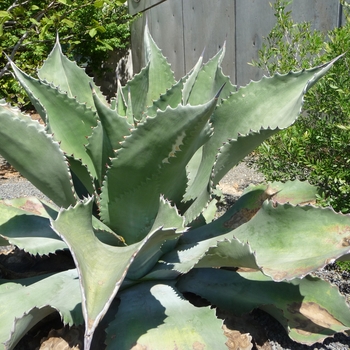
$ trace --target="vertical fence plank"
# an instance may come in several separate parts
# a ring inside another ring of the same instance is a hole
[[[246,1],[238,0],[236,2],[236,63],[236,85],[246,85],[251,80],[258,80],[260,76],[260,72],[254,67],[247,64],[257,57],[257,53],[261,46],[263,41],[263,37],[266,37],[276,21],[270,6],[269,1],[253,0]]]
[[[294,0],[292,4],[292,15],[293,19],[297,22],[310,21],[312,24],[312,28],[320,30],[324,32],[336,27],[339,26],[340,6],[339,0],[310,0],[306,1],[302,0]]]
[[[231,76],[231,79],[234,83],[235,75],[235,71],[234,67],[235,55],[235,1],[229,0],[224,0],[216,1],[215,4],[211,1],[195,0],[184,0],[183,3],[185,62],[185,67],[188,72],[191,69],[198,59],[204,48],[204,61],[206,61],[214,56],[226,41],[226,54],[222,65],[224,73]]]

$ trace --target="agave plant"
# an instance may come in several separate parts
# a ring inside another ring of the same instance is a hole
[[[0,201],[0,245],[12,244],[33,255],[45,255],[69,248],[77,268],[23,279],[0,281],[0,340],[4,349],[12,349],[31,327],[48,315],[58,311],[65,325],[85,324],[85,350],[90,349],[94,332],[107,313],[106,349],[146,348],[151,349],[226,349],[226,340],[222,327],[223,322],[216,314],[216,307],[241,315],[259,307],[274,316],[285,328],[291,338],[302,343],[311,344],[339,332],[347,332],[350,327],[350,314],[345,300],[336,287],[309,274],[350,252],[350,217],[312,205],[317,190],[306,182],[276,183],[249,187],[240,199],[220,218],[215,218],[216,203],[220,195],[219,183],[223,176],[268,137],[293,123],[299,115],[305,92],[331,68],[333,62],[313,69],[266,78],[238,90],[221,71],[224,48],[212,59],[203,65],[202,58],[184,78],[176,82],[169,65],[146,29],[145,34],[145,68],[123,87],[119,87],[117,97],[109,103],[85,72],[64,56],[58,41],[34,80],[11,63],[15,76],[27,92],[43,121],[42,125],[3,102],[0,107],[0,154],[49,198],[48,202],[32,198]],[[213,307],[196,307],[185,298],[190,292],[209,301]]]

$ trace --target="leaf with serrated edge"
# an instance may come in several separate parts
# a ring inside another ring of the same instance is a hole
[[[86,139],[92,132],[92,128],[96,126],[97,122],[97,117],[95,112],[84,104],[78,102],[75,98],[71,97],[52,86],[31,77],[23,72],[12,63],[11,64],[13,69],[18,80],[26,91],[29,96],[32,96],[31,101],[35,100],[43,106],[47,114],[46,118],[49,129],[53,136],[60,144],[61,149],[69,155],[74,155],[74,158],[81,159],[84,165],[86,165],[92,176],[96,177],[95,170],[91,160],[85,151]]]
[[[135,120],[140,121],[145,117],[144,112],[146,108],[147,104],[147,96],[149,85],[149,64],[142,69],[139,73],[134,75],[134,76],[121,90],[122,96],[127,96],[126,111],[126,116],[129,123],[133,125]]]
[[[68,96],[76,98],[80,103],[85,103],[90,107],[94,107],[90,86],[91,85],[93,86],[96,92],[104,103],[107,104],[106,100],[101,93],[99,89],[95,85],[92,78],[88,76],[82,68],[78,67],[76,63],[68,59],[62,52],[58,37],[53,49],[45,61],[42,67],[38,71],[38,75],[41,80],[44,80],[58,87],[62,91],[67,92]]]
[[[215,310],[208,307],[198,308],[189,303],[176,289],[171,282],[169,284],[147,283],[140,284],[123,291],[120,295],[121,300],[115,320],[111,322],[107,330],[107,349],[130,349],[134,346],[156,350],[173,349],[227,349],[225,343],[227,339],[223,333],[221,320],[216,318]]]
[[[8,201],[7,203],[0,201],[0,235],[5,241],[4,243],[16,245],[19,248],[34,255],[47,255],[61,249],[67,249],[66,245],[51,228],[49,218],[34,214],[28,211],[10,206]]]
[[[184,79],[184,82],[182,92],[182,104],[184,104],[184,105],[188,103],[188,100],[194,85],[198,76],[198,74],[202,66],[203,58],[203,52],[202,54],[193,68],[187,75]]]
[[[105,106],[96,93],[94,91],[93,95],[95,106],[100,120],[110,142],[111,146],[114,150],[120,148],[120,144],[124,139],[124,137],[130,134],[130,129],[134,126],[131,124],[129,124],[125,116],[119,115],[117,111]]]
[[[161,94],[163,94],[175,84],[175,80],[174,75],[169,64],[156,44],[151,36],[147,24],[144,33],[144,45],[146,65],[149,62],[148,82],[148,88],[146,102],[147,107],[153,104],[153,100],[158,100]]]
[[[303,276],[326,265],[341,256],[350,252],[350,215],[337,214],[330,208],[317,208],[310,205],[298,206],[287,204],[277,204],[272,201],[265,201],[261,208],[249,222],[240,226],[232,232],[237,239],[248,241],[254,251],[256,249],[256,257],[258,265],[263,267],[262,271],[276,281],[287,280]]]
[[[53,140],[51,136],[46,134],[43,127],[36,121],[34,121],[28,116],[21,114],[19,110],[12,109],[9,105],[1,103],[0,114],[0,154],[37,188],[55,203],[60,206],[67,207],[76,201],[75,197],[73,193],[72,184],[66,160],[60,148],[58,143]]]
[[[82,308],[86,326],[85,331],[85,350],[90,349],[93,334],[98,324],[108,309],[121,284],[124,279],[130,265],[137,254],[153,233],[137,244],[124,247],[116,247],[107,245],[98,240],[93,231],[91,217],[93,202],[92,198],[78,202],[76,206],[61,210],[57,219],[51,223],[56,233],[65,241],[71,252],[78,270],[79,278],[81,283],[82,303]]]
[[[63,323],[68,325],[81,324],[83,321],[81,310],[81,297],[79,287],[78,275],[76,270],[70,270],[47,276],[40,276],[18,280],[0,280],[0,312],[1,316],[0,339],[0,343],[5,343],[5,349],[13,349],[16,344],[34,324],[33,317],[37,323],[48,314],[57,311],[60,313]],[[21,321],[24,316],[25,320]]]
[[[175,108],[181,103],[181,99],[184,79],[181,79],[169,89],[165,92],[167,93],[161,95],[159,99],[153,102],[153,105],[146,110],[145,115],[151,117],[155,117],[157,114],[158,110],[160,110],[164,111],[167,107]]]
[[[236,139],[230,140],[223,145],[219,150],[216,157],[211,176],[212,186],[217,185],[222,178],[226,175],[228,171],[238,164],[241,160],[252,152],[268,138],[280,131],[280,129],[273,129],[275,130],[267,129],[262,129],[258,132],[252,132],[244,136],[240,136]]]
[[[99,120],[97,126],[93,130],[92,135],[88,139],[88,143],[86,147],[86,152],[90,157],[93,163],[96,172],[96,176],[98,183],[98,187],[99,191],[102,185],[103,180],[105,176],[107,168],[110,162],[110,158],[114,157],[114,151],[109,140],[105,130]],[[90,196],[94,193],[90,192]]]
[[[246,192],[220,217],[214,221],[206,225],[185,232],[180,239],[179,244],[192,244],[194,245],[201,241],[211,238],[220,236],[229,232],[247,222],[257,213],[266,199],[269,199],[274,192],[270,193],[267,185],[258,185]]]
[[[172,270],[181,274],[189,272],[192,268],[199,267],[240,267],[256,269],[260,269],[256,261],[255,254],[252,250],[249,244],[243,243],[233,237],[232,233],[201,241],[196,244],[187,244],[179,245],[172,251],[167,254],[163,255],[161,260],[155,267],[146,277],[147,279],[152,278],[157,278],[158,275],[162,276],[164,270]]]
[[[246,135],[252,132],[257,132],[262,129],[266,130],[283,129],[294,123],[300,112],[303,101],[303,97],[307,90],[328,71],[336,60],[334,60],[323,66],[300,72],[283,75],[276,75],[270,78],[264,77],[260,82],[252,82],[244,88],[240,88],[237,92],[232,94],[217,107],[211,120],[214,128],[213,135],[203,148],[203,152],[202,161],[195,178],[190,184],[185,196],[185,201],[195,200],[206,196],[202,193],[208,191],[208,187],[212,173],[213,164],[215,163],[217,153],[224,143],[231,139],[237,139],[238,135]],[[218,182],[223,174],[230,169],[225,167],[220,173],[220,176],[214,179]],[[201,205],[194,204],[197,208],[191,216],[194,218],[200,209]],[[243,160],[244,155],[239,153],[235,157]],[[235,146],[232,141],[231,145]]]
[[[78,197],[80,198],[88,196],[89,194],[92,195],[96,193],[95,188],[94,180],[87,167],[82,164],[82,161],[70,156],[66,156],[69,166],[72,177],[74,188]]]
[[[249,312],[258,307],[269,313],[282,324],[292,339],[298,342],[310,345],[317,342],[322,342],[326,337],[331,336],[338,332],[348,331],[350,327],[350,317],[349,310],[344,297],[340,295],[338,288],[323,280],[308,276],[302,279],[294,279],[290,281],[276,283],[266,276],[259,272],[237,272],[215,269],[196,269],[180,278],[177,286],[181,292],[192,292],[204,298],[222,309],[228,310],[238,315]]]
[[[222,90],[220,96],[222,98],[226,98],[233,92],[237,90],[236,86],[232,85],[229,77],[224,75],[220,66],[222,61],[224,57],[226,49],[224,45],[217,54],[205,64],[201,68],[196,76],[191,79],[195,81],[189,81],[189,84],[193,84],[191,90],[187,95],[187,103],[194,105],[206,103],[206,102],[214,97],[221,88]],[[186,99],[186,90],[184,96]]]
[[[305,181],[293,180],[295,181],[279,182],[273,182],[268,184],[266,188],[269,192],[269,193],[274,194],[271,198],[272,201],[279,204],[288,203],[295,205],[315,204],[316,202],[317,194],[319,193],[319,189],[315,186]]]
[[[241,259],[233,263],[225,250],[232,244],[236,244],[240,242],[249,242],[249,252],[255,251],[254,255],[257,266],[261,267],[262,272],[277,281],[302,277],[315,270],[323,267],[341,256],[350,252],[350,216],[335,213],[332,209],[317,208],[309,205],[295,206],[288,204],[281,205],[272,201],[261,201],[269,198],[269,194],[262,189],[246,194],[246,199],[252,197],[253,201],[246,200],[248,205],[237,206],[223,217],[202,229],[198,228],[185,234],[179,243],[188,242],[184,244],[179,244],[175,250],[162,257],[163,262],[157,266],[157,270],[170,268],[180,272],[186,272],[198,263],[198,267],[205,262],[207,266],[217,266],[243,266]],[[216,243],[226,239],[232,242],[222,244],[223,250],[215,248]],[[201,230],[204,237],[213,237],[197,242],[196,238],[201,239]],[[217,265],[215,260],[217,254],[223,259]],[[239,242],[231,241],[232,237]],[[227,259],[227,265],[223,262]],[[237,256],[237,252],[232,255]]]

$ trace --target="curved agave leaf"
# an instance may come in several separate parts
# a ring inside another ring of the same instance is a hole
[[[42,199],[39,199],[35,197],[21,197],[23,198],[5,199],[1,200],[1,203],[7,206],[20,209],[35,215],[39,215],[42,217],[50,219],[50,218],[55,219],[58,214],[58,207],[50,202],[50,203]]]
[[[257,264],[255,254],[252,250],[249,244],[243,243],[238,240],[231,234],[227,234],[198,242],[197,244],[186,244],[177,246],[174,250],[162,256],[162,258],[150,273],[144,279],[163,279],[163,277],[168,275],[172,277],[178,275],[186,273],[196,267],[200,268],[211,267],[241,267],[255,269],[261,269]]]
[[[110,163],[110,159],[114,156],[114,151],[112,147],[109,139],[105,130],[100,121],[99,120],[97,126],[93,130],[92,135],[88,139],[88,143],[86,147],[86,151],[93,163],[96,173],[98,192],[95,192],[97,197],[100,190],[104,178],[106,174],[107,168]],[[90,191],[90,195],[93,195],[94,193]]]
[[[348,331],[350,327],[350,317],[349,310],[344,297],[340,295],[338,288],[320,279],[308,276],[302,279],[294,279],[290,281],[277,283],[273,281],[268,277],[259,272],[238,272],[216,269],[196,269],[180,278],[176,286],[182,292],[192,292],[204,298],[219,307],[237,314],[248,313],[253,309],[259,307],[271,314],[282,324],[292,339],[298,342],[311,345],[316,342],[323,341],[326,337],[331,336],[338,332]]]
[[[153,102],[152,106],[151,106],[146,110],[145,115],[148,117],[155,117],[157,114],[159,110],[164,111],[169,107],[174,108],[176,108],[181,102],[182,97],[182,93],[184,86],[184,79],[185,78],[181,79],[169,89],[167,90],[165,94],[162,94],[158,100],[154,101]]]
[[[115,151],[121,147],[120,144],[124,139],[125,136],[130,135],[130,130],[134,125],[129,124],[125,116],[121,116],[117,111],[105,106],[97,94],[93,90],[93,96],[95,107],[102,125],[106,133],[111,146]]]
[[[10,200],[4,201],[0,201],[0,237],[5,240],[1,242],[4,245],[12,244],[34,255],[47,255],[61,249],[67,249],[66,245],[51,228],[49,217],[53,214],[51,209],[49,216],[47,210],[48,206],[34,198],[26,198],[20,200],[24,203],[22,207],[31,210],[31,211],[14,207]],[[35,215],[33,212],[34,209],[40,215]]]
[[[310,87],[328,71],[336,60],[334,60],[323,66],[295,73],[291,73],[284,75],[276,75],[270,78],[265,77],[258,82],[252,82],[245,87],[240,89],[217,107],[211,120],[214,130],[213,136],[203,147],[202,160],[195,178],[189,185],[184,198],[189,201],[207,197],[208,187],[214,164],[216,160],[217,150],[230,139],[237,139],[238,135],[246,135],[253,131],[281,129],[293,124],[299,115],[303,101],[303,97]],[[215,183],[219,181],[225,173],[230,169],[231,163],[226,167],[222,161],[214,167],[216,174],[220,169],[220,176],[215,176]],[[225,148],[225,152],[229,155],[224,159],[226,160],[235,153],[229,148],[237,146],[231,141]],[[192,217],[199,215],[201,206],[195,203]],[[254,137],[262,141],[261,134],[255,134],[256,136],[250,135],[249,139],[254,143]],[[246,154],[242,152],[242,156],[235,155],[236,159],[242,159]],[[272,135],[266,131],[266,137]],[[233,114],[236,116],[233,123]],[[247,148],[243,151],[247,152]]]
[[[165,93],[167,89],[170,89],[175,83],[174,73],[171,69],[170,65],[167,61],[158,47],[151,36],[147,24],[145,28],[144,39],[144,49],[145,61],[147,65],[149,63],[148,81],[148,85],[146,103],[147,106],[151,106],[154,100],[158,100],[161,94]]]
[[[240,134],[237,139],[229,140],[222,146],[218,152],[213,168],[211,175],[211,179],[214,186],[218,184],[219,182],[227,173],[230,170],[239,163],[242,159],[248,155],[253,151],[263,142],[268,138],[273,135],[280,131],[278,128],[273,130],[269,129],[262,129],[258,132],[251,132],[247,135],[241,136]]]
[[[58,87],[61,91],[65,91],[69,97],[77,99],[80,103],[86,103],[88,107],[94,107],[94,104],[91,93],[90,85],[92,85],[101,100],[107,105],[106,100],[94,83],[92,78],[89,77],[82,68],[78,67],[76,63],[69,60],[62,52],[58,37],[53,49],[45,61],[42,67],[38,71],[39,80],[45,81]]]
[[[203,228],[199,228],[184,234],[175,250],[162,257],[163,262],[157,266],[158,270],[172,269],[183,273],[194,267],[224,266],[255,267],[247,265],[245,260],[235,250],[235,245],[241,242],[249,242],[249,251],[255,251],[256,267],[260,267],[264,274],[270,276],[277,281],[302,277],[315,270],[323,267],[341,256],[350,252],[349,235],[350,215],[337,214],[332,209],[317,208],[309,205],[299,206],[294,206],[290,204],[280,204],[273,200],[262,202],[275,195],[266,191],[262,187],[248,193],[232,208],[221,218]],[[233,257],[237,257],[238,261],[232,262]],[[231,238],[237,238],[237,242]],[[274,193],[278,197],[279,193]]]
[[[222,90],[220,97],[223,98],[227,98],[232,92],[236,91],[236,86],[232,85],[228,76],[226,76],[222,73],[221,64],[225,54],[225,44],[221,49],[213,58],[203,65],[198,73],[193,81],[191,91],[184,95],[186,98],[188,104],[195,105],[201,104],[205,103],[213,98],[217,93],[221,88]]]
[[[146,108],[148,98],[147,93],[149,86],[149,78],[150,64],[147,64],[144,68],[129,81],[126,86],[121,89],[121,96],[127,97],[126,102],[126,114],[128,122],[133,125],[141,120],[145,117],[144,112]]]
[[[83,321],[81,310],[81,296],[80,296],[78,275],[76,270],[70,270],[47,276],[41,276],[19,280],[0,280],[0,312],[1,316],[0,339],[0,343],[4,345],[3,349],[13,349],[18,342],[30,328],[49,314],[55,312],[56,310],[60,313],[63,323],[68,325],[81,324]]]
[[[184,80],[184,82],[182,92],[182,104],[185,105],[189,103],[188,101],[197,78],[202,66],[203,58],[204,51],[193,68],[187,75]],[[222,84],[219,88],[221,88]]]
[[[12,108],[5,103],[1,103],[0,116],[0,154],[10,163],[37,188],[55,203],[60,206],[66,207],[77,202],[73,193],[71,178],[66,160],[61,150],[58,143],[53,140],[51,136],[46,134],[43,127],[36,121],[31,120],[31,118],[20,113],[20,111]]]
[[[301,204],[314,203],[318,191],[316,187],[306,182],[297,181],[289,181],[285,183],[277,182],[266,184],[255,185],[247,187],[243,194],[221,217],[206,225],[189,231],[184,233],[180,239],[180,244],[193,244],[206,239],[216,237],[229,232],[247,222],[260,210],[264,201],[268,199],[273,203],[288,203],[296,205]]]
[[[207,239],[214,236],[218,240],[234,237],[242,241],[247,241],[255,252],[257,265],[262,267],[262,271],[277,281],[304,276],[310,272],[322,267],[341,256],[349,252],[350,248],[348,243],[350,215],[335,214],[331,209],[316,208],[309,205],[299,206],[294,206],[290,204],[280,204],[276,201],[279,197],[285,200],[282,190],[288,185],[276,184],[271,192],[266,191],[266,186],[259,186],[246,194],[222,217],[210,224],[184,234],[180,241],[185,247],[193,245],[199,240]],[[298,198],[304,202],[309,202],[313,199],[310,192]],[[309,186],[299,182],[293,189],[301,191],[305,188],[310,191]],[[270,198],[269,202],[263,201]],[[276,195],[276,190],[280,190]],[[180,244],[178,249],[182,249]]]
[[[126,117],[120,116],[116,111],[105,105],[93,90],[93,97],[97,113],[100,120],[97,125],[93,130],[92,134],[88,139],[88,145],[86,146],[86,150],[93,162],[98,178],[100,188],[106,173],[107,167],[110,163],[110,159],[115,156],[115,151],[121,147],[120,144],[126,136],[130,134],[130,130],[132,127],[128,122]]]
[[[115,99],[113,97],[111,100],[111,109],[115,110],[120,116],[125,117],[126,117],[127,113],[127,104],[123,93],[121,84],[119,80],[117,82],[117,95]],[[134,121],[134,120],[129,121],[130,124],[133,125]]]
[[[146,116],[144,113],[147,106],[152,106],[153,102],[158,100],[162,94],[165,94],[167,90],[172,88],[175,83],[174,75],[169,64],[152,38],[146,25],[144,36],[144,44],[145,68],[142,69],[140,73],[135,75],[132,80],[129,81],[123,89],[123,95],[128,97],[128,102],[127,102],[129,113],[132,111],[133,118],[129,117],[129,121],[133,119],[138,122],[143,120]]]
[[[199,72],[201,68],[203,57],[201,56],[195,66],[186,76],[181,79],[169,89],[167,89],[166,93],[162,94],[158,100],[153,101],[153,105],[147,109],[146,114],[147,116],[156,117],[158,110],[164,111],[167,107],[176,108],[180,104],[184,105],[188,104],[188,99]],[[217,88],[216,93],[221,89],[222,85]],[[210,97],[208,100],[203,102],[204,103],[212,99]]]
[[[57,88],[35,79],[29,76],[16,67],[14,63],[11,63],[12,67],[17,78],[31,99],[32,103],[41,104],[47,113],[46,117],[49,130],[60,144],[61,149],[68,155],[73,155],[77,160],[81,159],[83,164],[86,165],[93,177],[97,176],[92,162],[86,151],[85,146],[87,142],[86,138],[91,135],[93,127],[97,126],[97,117],[95,112],[84,104],[79,103],[75,98],[71,98],[65,93],[60,92]]]
[[[74,157],[66,155],[70,170],[75,191],[78,198],[83,198],[96,193],[94,180],[91,174],[86,166],[82,164],[82,161],[74,158]]]
[[[245,189],[244,194],[256,190],[263,189],[267,195],[266,199],[270,199],[272,202],[281,204],[285,203],[289,203],[295,205],[316,204],[316,198],[319,193],[319,189],[315,186],[306,181],[294,180],[295,181],[279,182],[272,182],[272,183],[249,186]]]
[[[225,344],[226,340],[222,328],[222,321],[216,318],[215,310],[208,307],[197,308],[191,304],[174,288],[173,283],[165,284],[146,282],[132,287],[120,293],[121,300],[115,320],[107,327],[107,349],[115,349],[126,350],[135,347],[157,350],[170,349],[205,349],[227,349]]]
[[[76,206],[61,210],[56,220],[51,222],[55,231],[66,243],[70,250],[74,259],[78,272],[81,286],[82,302],[82,308],[86,326],[84,348],[89,350],[94,332],[98,324],[107,311],[112,301],[119,289],[134,258],[153,233],[137,244],[124,247],[117,247],[104,244],[96,237],[92,227],[92,209],[93,201],[91,198],[85,201],[78,202]]]
[[[51,204],[33,197],[28,197],[9,200],[4,200],[0,201],[0,245],[5,245],[12,244],[23,250],[32,254],[47,255],[61,249],[67,249],[67,245],[60,238],[52,229],[50,225],[50,219],[56,219],[58,213],[58,209],[53,208]],[[92,219],[94,231],[99,240],[107,244],[117,246],[121,246],[123,242],[117,235],[97,219],[93,217]]]
[[[350,215],[337,214],[330,208],[317,208],[309,205],[301,206],[295,206],[288,204],[281,204],[266,201],[254,217],[247,223],[232,232],[237,239],[248,241],[256,252],[257,261],[259,266],[263,266],[263,272],[277,281],[304,276],[309,273],[326,265],[341,256],[350,252],[350,237],[349,233]]]

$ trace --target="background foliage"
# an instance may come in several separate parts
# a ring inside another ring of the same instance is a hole
[[[277,21],[259,52],[259,59],[251,64],[263,69],[267,75],[272,75],[276,72],[285,73],[306,68],[329,61],[339,55],[345,53],[344,57],[336,63],[329,74],[316,86],[307,93],[301,117],[293,126],[279,133],[260,146],[257,152],[258,156],[257,163],[259,169],[269,181],[285,181],[294,179],[307,180],[321,187],[323,193],[319,198],[320,204],[333,206],[335,210],[350,213],[350,98],[350,38],[349,3],[342,2],[346,17],[346,24],[327,33],[312,30],[311,23],[294,23],[291,14],[287,9],[291,1],[279,0],[272,4]]]
[[[125,53],[128,48],[130,35],[129,28],[130,17],[126,6],[120,1],[98,0],[94,1],[82,0],[55,0],[51,1],[45,0],[1,0],[0,5],[0,77],[2,82],[0,86],[0,98],[5,98],[13,103],[17,103],[21,107],[28,105],[28,101],[18,84],[7,69],[8,65],[6,54],[16,61],[17,65],[28,73],[33,74],[36,68],[41,65],[53,47],[58,32],[64,51],[70,58],[76,60],[79,65],[87,67],[89,72],[100,75],[104,69],[103,64],[112,50],[119,50]]]

